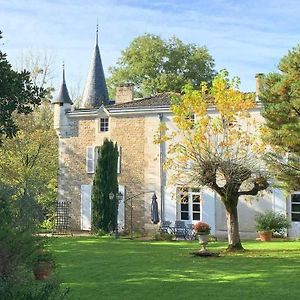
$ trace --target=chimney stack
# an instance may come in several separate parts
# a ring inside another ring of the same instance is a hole
[[[129,102],[133,101],[134,97],[134,84],[132,83],[126,83],[124,84],[118,85],[116,89],[115,104],[120,104]]]
[[[258,73],[255,75],[256,83],[256,91],[255,93],[256,95],[256,99],[257,101],[260,95],[260,92],[262,80],[264,75],[263,73]]]

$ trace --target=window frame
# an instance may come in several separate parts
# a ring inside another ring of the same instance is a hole
[[[194,223],[198,222],[202,220],[202,192],[200,188],[184,187],[180,187],[177,194],[178,196],[178,211],[177,216],[179,221],[180,220],[185,221],[189,223]],[[187,209],[183,210],[182,209],[182,204],[187,205]],[[195,206],[193,205],[199,205],[199,210],[194,210]],[[182,202],[182,198],[187,198],[187,202],[183,203]],[[188,214],[188,218],[183,218],[183,213]],[[194,217],[195,214],[199,214],[199,219]],[[198,201],[194,201],[196,195],[199,200],[199,203]]]
[[[300,210],[298,211],[293,211],[293,205],[299,205],[300,207],[300,201],[293,201],[293,196],[296,195],[299,197],[300,197],[300,192],[295,192],[291,194],[291,203],[290,201],[291,205],[290,207],[291,215],[291,222],[296,222],[300,223]],[[293,220],[293,215],[295,215],[299,216],[298,220]]]
[[[108,132],[109,130],[109,117],[100,117],[99,122],[99,132]]]

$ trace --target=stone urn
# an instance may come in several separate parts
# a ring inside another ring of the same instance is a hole
[[[202,252],[207,252],[207,251],[206,247],[208,243],[208,239],[209,233],[205,232],[198,232],[198,236],[200,247],[201,247],[199,252],[204,253]]]
[[[34,264],[33,269],[34,276],[36,280],[43,280],[47,279],[52,271],[53,267],[53,263],[49,261],[39,261]]]

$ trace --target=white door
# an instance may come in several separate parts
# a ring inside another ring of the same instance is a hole
[[[125,205],[124,201],[125,197],[125,187],[121,185],[119,185],[119,192],[122,193],[123,197],[119,203],[118,212],[118,225],[120,231],[124,230],[125,226]]]
[[[81,230],[91,230],[91,199],[92,185],[81,185]]]

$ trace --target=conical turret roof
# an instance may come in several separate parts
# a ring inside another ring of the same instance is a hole
[[[88,75],[81,103],[80,108],[94,108],[99,107],[103,104],[109,104],[109,100],[107,87],[104,74],[98,43],[98,29],[97,27],[96,38],[96,43],[93,54]]]
[[[67,87],[65,80],[65,69],[63,64],[63,81],[60,88],[58,95],[55,100],[52,101],[53,104],[58,103],[67,103],[72,105],[73,103],[69,95]]]

